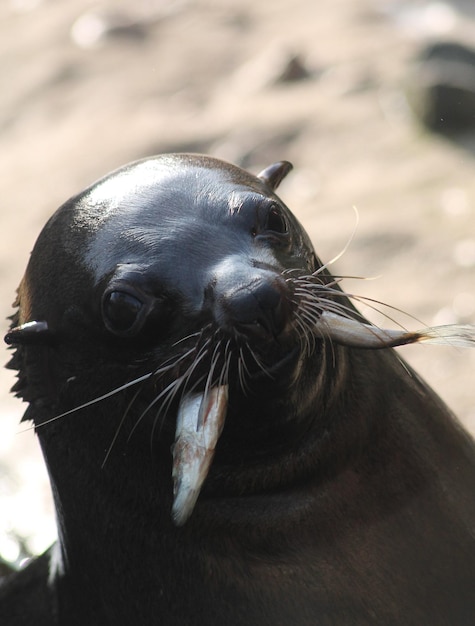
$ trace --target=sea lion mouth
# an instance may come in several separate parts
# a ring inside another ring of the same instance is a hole
[[[297,341],[289,348],[275,350],[272,360],[267,357],[264,362],[247,344],[247,358],[253,359],[253,367],[245,362],[245,350],[242,346],[233,348],[238,355],[233,368],[234,374],[230,373],[232,356],[231,350],[226,357],[230,345],[227,341],[222,358],[222,362],[218,368],[220,351],[215,348],[204,387],[199,390],[199,386],[191,387],[191,391],[185,390],[181,396],[177,413],[175,436],[175,441],[172,449],[173,461],[173,494],[172,517],[176,526],[182,526],[190,517],[212,462],[217,443],[223,429],[228,409],[229,381],[237,377],[242,392],[246,393],[248,385],[260,384],[262,378],[271,381],[288,368],[292,361],[297,361],[301,352],[301,347]],[[219,377],[213,372],[220,369],[221,373]]]

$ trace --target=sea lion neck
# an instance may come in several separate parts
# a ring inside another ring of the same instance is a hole
[[[382,440],[381,425],[374,417],[382,414],[387,390],[383,379],[374,381],[380,385],[380,395],[366,394],[360,353],[337,348],[336,362],[341,366],[342,375],[336,385],[333,357],[325,373],[309,369],[310,362],[302,364],[308,373],[303,380],[309,392],[306,396],[301,388],[295,391],[295,402],[301,401],[299,409],[292,398],[293,411],[302,411],[300,418],[305,429],[283,446],[251,458],[242,447],[240,464],[237,453],[238,447],[246,443],[234,440],[237,430],[233,426],[222,434],[214,463],[192,516],[183,528],[177,530],[170,517],[172,493],[170,446],[173,442],[173,432],[162,431],[157,447],[152,447],[145,421],[128,440],[128,430],[122,431],[109,458],[103,463],[112,432],[106,436],[97,424],[110,418],[110,413],[119,408],[116,399],[37,429],[47,463],[56,504],[61,549],[56,584],[79,605],[80,599],[68,582],[88,570],[87,593],[95,598],[97,588],[105,589],[101,579],[106,577],[120,545],[127,555],[128,571],[133,572],[139,567],[147,567],[157,584],[167,586],[165,581],[186,556],[199,549],[219,550],[220,540],[232,552],[241,546],[255,554],[273,552],[282,556],[293,549],[293,544],[282,545],[282,530],[297,522],[302,530],[302,546],[308,541],[307,530],[313,525],[312,510],[320,510],[319,500],[327,493],[329,485],[354,467],[365,466],[370,455],[378,455]],[[111,592],[120,606],[123,596],[132,591],[141,598],[141,590],[135,588],[133,574],[124,574],[124,579],[116,582]],[[387,365],[387,355],[373,352],[374,360],[373,375],[379,366]],[[239,416],[231,413],[228,423],[232,426]],[[233,541],[227,536],[232,528]],[[262,402],[256,408],[266,410]],[[170,554],[169,545],[175,546]]]

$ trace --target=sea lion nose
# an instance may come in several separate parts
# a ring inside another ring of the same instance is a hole
[[[288,318],[287,310],[281,289],[277,286],[277,281],[271,283],[266,280],[261,279],[251,284],[238,288],[235,292],[227,294],[225,305],[228,319],[238,331],[246,335],[255,336],[271,336],[276,337],[282,333],[286,326]]]
[[[237,332],[250,337],[258,337],[262,338],[271,337],[275,338],[282,334],[288,325],[290,317],[290,300],[286,281],[280,276],[272,272],[265,272],[261,275],[238,281],[232,285],[227,285],[225,289],[220,290],[218,285],[214,292],[214,311],[216,320],[221,328],[230,332]]]

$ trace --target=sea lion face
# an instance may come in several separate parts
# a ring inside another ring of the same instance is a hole
[[[194,320],[201,320],[195,331],[208,322],[231,334],[254,324],[257,334],[280,334],[286,321],[275,311],[267,316],[265,306],[275,308],[267,299],[272,298],[272,290],[279,291],[279,277],[283,270],[296,268],[309,273],[313,259],[310,244],[289,211],[264,183],[240,170],[209,159],[169,158],[142,163],[95,187],[84,201],[97,207],[115,195],[115,206],[104,216],[104,220],[91,237],[85,259],[95,287],[100,290],[104,325],[113,333],[124,336],[137,335],[140,328],[172,312],[171,318],[163,325],[167,335],[182,340],[184,330],[173,331],[173,325],[191,329]],[[128,328],[125,319],[123,328],[113,318],[129,305],[132,318],[134,305],[140,308],[136,321]],[[117,184],[125,193],[117,199]],[[254,297],[265,302],[250,302]],[[267,328],[274,323],[278,328]]]
[[[170,155],[135,163],[109,175],[61,207],[45,227],[33,252],[20,292],[20,323],[45,319],[50,333],[60,344],[80,338],[86,345],[91,338],[132,355],[135,347],[156,350],[158,368],[162,352],[170,355],[170,345],[208,327],[214,332],[220,331],[222,340],[240,338],[245,345],[251,339],[262,348],[261,359],[277,351],[290,349],[288,342],[295,344],[291,322],[292,308],[291,295],[283,271],[295,270],[306,275],[315,269],[315,257],[309,240],[295,219],[266,182],[235,167],[209,158],[184,155]]]
[[[285,164],[270,167],[257,178],[236,167],[211,158],[187,155],[166,155],[131,164],[107,176],[62,206],[46,225],[35,246],[19,292],[19,325],[38,320],[47,327],[44,345],[22,329],[17,334],[17,364],[21,374],[17,392],[38,408],[34,418],[37,423],[116,393],[114,409],[125,416],[133,404],[130,431],[148,421],[162,433],[173,432],[180,403],[194,393],[204,395],[203,406],[215,389],[226,390],[223,413],[227,415],[223,446],[227,463],[289,444],[295,432],[300,436],[307,426],[304,418],[299,426],[299,408],[305,406],[304,392],[310,397],[313,386],[299,376],[305,360],[311,358],[310,342],[295,317],[298,301],[292,276],[308,277],[319,267],[308,237],[274,191]],[[132,401],[124,390],[138,382]],[[119,420],[111,417],[109,441]],[[222,414],[215,428],[215,440],[222,429]],[[49,407],[47,414],[38,420],[39,407]],[[199,427],[204,408],[196,417]]]

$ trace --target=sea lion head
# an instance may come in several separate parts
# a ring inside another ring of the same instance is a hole
[[[41,438],[61,427],[77,442],[94,427],[99,450],[124,447],[142,461],[148,452],[140,448],[140,432],[158,440],[157,449],[170,460],[169,450],[182,405],[194,398],[197,430],[208,420],[216,420],[207,455],[210,462],[218,436],[225,424],[209,481],[210,490],[226,483],[226,489],[261,489],[257,471],[235,482],[222,468],[272,462],[276,466],[308,432],[315,413],[310,408],[326,370],[336,368],[338,348],[333,346],[330,360],[326,358],[325,338],[308,330],[318,311],[306,292],[307,282],[329,292],[335,288],[330,276],[324,271],[303,228],[274,191],[291,166],[286,161],[274,164],[256,176],[216,159],[197,155],[171,154],[138,161],[109,174],[60,207],[41,232],[18,291],[18,311],[6,340],[17,348],[11,365],[20,371],[15,392],[31,404],[25,418],[34,420]],[[186,425],[175,436],[175,493],[182,481],[183,458],[196,454],[186,438]],[[278,471],[265,473],[266,480],[285,480]],[[208,471],[209,461],[199,480],[196,496]],[[181,521],[191,513],[192,503]]]

